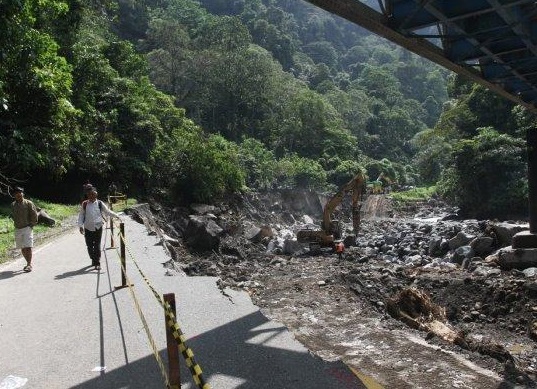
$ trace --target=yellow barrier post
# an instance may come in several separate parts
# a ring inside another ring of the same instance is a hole
[[[114,203],[122,201],[124,205],[126,208],[128,204],[128,199],[126,194],[118,193],[120,194],[110,195],[108,197],[108,201],[111,206],[113,202]]]
[[[114,248],[115,247],[114,238],[114,225],[113,220],[114,219],[110,218],[110,225],[111,239],[110,248]]]
[[[114,225],[113,220],[114,219],[110,218],[110,222],[109,226],[110,232],[110,247],[108,248],[113,248],[115,247],[114,238]],[[110,210],[113,210],[112,205],[109,200],[108,202],[110,206]]]
[[[169,389],[181,389],[181,381],[179,361],[179,349],[171,328],[168,324],[168,317],[165,310],[164,312],[167,344],[168,360],[168,367]],[[168,303],[173,314],[176,316],[176,306],[174,293],[164,294],[164,301]]]
[[[114,229],[113,220],[114,219],[110,218],[110,223],[108,228],[110,231],[110,247],[108,248],[115,248],[114,237]],[[108,200],[109,209],[113,211],[113,206],[110,195],[109,194],[107,198]]]
[[[117,289],[123,288],[131,285],[127,285],[126,276],[126,264],[125,243],[124,224],[122,221],[120,224],[120,253],[121,269],[121,273],[122,285],[118,286],[114,288]]]

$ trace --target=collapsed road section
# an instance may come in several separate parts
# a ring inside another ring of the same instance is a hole
[[[154,204],[150,214],[169,248],[175,265],[191,275],[210,275],[219,277],[219,286],[246,290],[267,315],[285,324],[311,351],[324,358],[345,360],[388,387],[432,388],[430,382],[437,382],[438,388],[453,387],[490,388],[501,384],[535,387],[536,355],[537,290],[535,269],[503,270],[498,264],[498,252],[507,245],[513,234],[527,227],[522,223],[502,223],[495,221],[453,220],[453,210],[441,203],[434,201],[407,209],[389,208],[362,216],[361,228],[354,245],[347,247],[341,261],[329,248],[313,256],[306,245],[296,243],[296,232],[307,224],[318,225],[324,199],[316,194],[279,192],[268,195],[255,194],[217,205],[198,205],[170,210]],[[370,197],[377,204],[387,205],[386,197]],[[347,213],[342,205],[340,219],[345,221]],[[352,232],[351,221],[347,215],[347,230]]]

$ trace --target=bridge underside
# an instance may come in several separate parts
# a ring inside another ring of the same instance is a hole
[[[378,0],[379,11],[369,7],[359,0],[306,0],[309,2],[361,26],[415,53],[482,84],[503,96],[537,113],[537,5],[535,1],[525,0]]]

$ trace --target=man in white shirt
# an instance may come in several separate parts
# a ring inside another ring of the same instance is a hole
[[[96,270],[100,270],[101,242],[103,227],[106,221],[105,216],[111,216],[119,219],[119,215],[108,208],[105,203],[97,199],[98,191],[93,187],[88,190],[88,199],[83,202],[78,218],[78,224],[80,233],[84,235],[88,253],[92,261],[92,266],[94,266]]]

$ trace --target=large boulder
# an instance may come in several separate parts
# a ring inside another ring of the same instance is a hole
[[[42,209],[38,209],[38,222],[39,224],[43,224],[49,226],[54,226],[56,223],[55,219],[54,219],[48,215],[46,211]]]
[[[533,267],[537,267],[537,248],[519,249],[513,249],[511,246],[500,249],[498,253],[498,262],[500,266],[503,270],[507,270],[514,269],[522,270]]]
[[[210,251],[218,249],[220,242],[220,238],[224,230],[211,218],[203,216],[191,215],[190,214],[189,221],[183,234],[184,240],[188,246],[197,251],[202,252]]]
[[[470,259],[474,256],[474,252],[470,245],[466,245],[464,246],[459,247],[453,252],[452,262],[462,265],[465,259]]]
[[[300,254],[304,252],[304,244],[300,243],[293,239],[285,239],[283,245],[283,254],[288,255],[296,255]]]
[[[429,241],[428,250],[428,254],[433,257],[440,257],[445,255],[449,250],[448,242],[445,238],[437,236],[435,236]]]
[[[514,235],[522,231],[529,230],[529,224],[521,223],[512,223],[502,222],[500,223],[491,224],[490,226],[497,238],[498,244],[502,247],[510,246]]]
[[[476,255],[483,257],[489,254],[493,251],[494,247],[494,239],[491,237],[485,236],[481,236],[476,238],[470,243],[470,244]]]
[[[475,238],[475,236],[470,235],[466,233],[463,231],[459,231],[454,237],[449,240],[449,246],[450,250],[455,250],[460,247],[467,245],[471,240]]]
[[[213,214],[217,212],[217,208],[215,206],[206,204],[191,204],[190,207],[195,214],[200,215]]]
[[[274,236],[273,230],[270,226],[264,225],[260,227],[250,224],[246,224],[244,227],[244,236],[249,240],[254,243],[258,243],[262,242],[266,238],[273,238]]]
[[[317,193],[313,191],[303,190],[284,190],[281,192],[282,200],[285,205],[291,212],[298,213],[302,213],[321,216],[323,211],[323,205]]]

